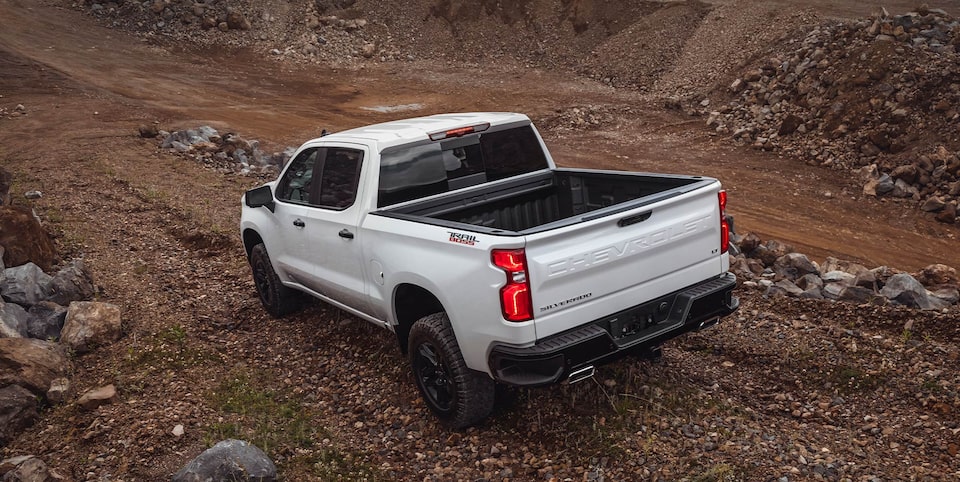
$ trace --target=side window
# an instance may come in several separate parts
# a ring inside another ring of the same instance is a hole
[[[362,151],[348,148],[327,148],[320,179],[319,200],[315,204],[325,208],[338,209],[338,210],[347,208],[354,204],[358,187],[363,155]]]
[[[313,178],[320,148],[311,148],[303,151],[292,160],[283,177],[280,181],[276,190],[276,199],[302,204],[311,204],[311,191],[313,187]]]

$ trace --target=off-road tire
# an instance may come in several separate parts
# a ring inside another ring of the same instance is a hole
[[[488,417],[494,407],[495,382],[486,374],[469,369],[464,361],[447,314],[442,312],[426,316],[415,322],[410,331],[408,341],[408,352],[416,385],[428,407],[448,428],[460,429],[473,425]]]
[[[261,301],[267,312],[278,318],[294,312],[302,307],[302,297],[299,292],[283,285],[273,268],[272,264],[264,244],[260,243],[253,247],[249,258],[254,282]]]

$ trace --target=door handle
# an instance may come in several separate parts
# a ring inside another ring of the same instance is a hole
[[[301,228],[305,226],[305,224],[302,220],[298,218],[293,221],[293,225],[299,228]]]
[[[347,239],[352,239],[354,238],[354,234],[346,229],[343,229],[338,233],[340,237]]]

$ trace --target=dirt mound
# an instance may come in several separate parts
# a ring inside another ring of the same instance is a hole
[[[645,1],[628,4],[598,0],[525,0],[516,2],[441,0],[330,0],[278,2],[255,2],[244,0],[198,3],[163,0],[101,4],[88,0],[83,8],[112,26],[132,31],[146,38],[184,40],[196,45],[221,45],[248,47],[299,62],[309,61],[353,65],[368,61],[435,60],[457,62],[508,62],[530,67],[570,70],[612,85],[650,88],[664,72],[669,72],[682,54],[687,40],[712,8],[697,0],[678,2]]]
[[[960,116],[956,107],[960,98],[960,21],[941,10],[924,10],[896,16],[882,15],[851,22],[832,22],[822,24],[771,49],[764,60],[745,69],[733,82],[718,87],[725,105],[711,114],[707,123],[718,132],[759,149],[776,150],[804,159],[807,163],[846,170],[877,164],[876,181],[889,172],[889,189],[867,194],[885,194],[919,201],[937,197],[930,211],[938,211],[949,205],[956,209],[957,181],[960,177]],[[954,217],[944,216],[944,222],[954,222]]]

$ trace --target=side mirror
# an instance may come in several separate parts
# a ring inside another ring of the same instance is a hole
[[[271,187],[268,184],[248,191],[245,194],[245,202],[247,206],[252,208],[265,207],[274,213],[275,209],[275,202],[272,193]]]

